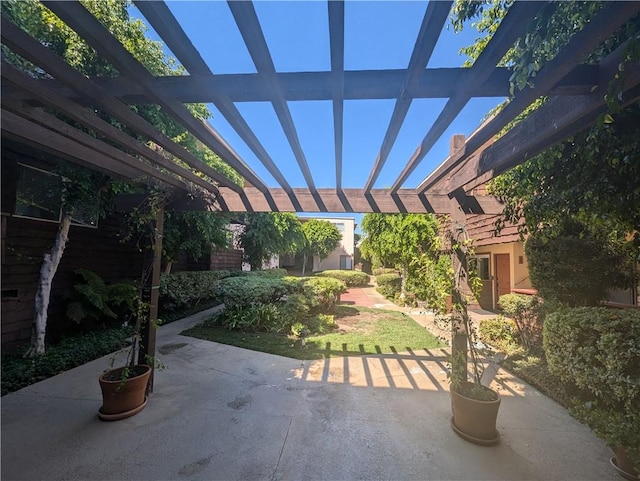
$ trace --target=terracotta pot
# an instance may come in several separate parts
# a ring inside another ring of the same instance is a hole
[[[613,450],[615,456],[610,461],[613,467],[617,470],[620,475],[629,480],[634,481],[640,480],[640,469],[635,465],[628,455],[625,447],[615,447]]]
[[[100,418],[104,420],[112,420],[123,419],[133,415],[142,410],[146,404],[146,391],[151,372],[150,366],[146,365],[136,365],[133,369],[133,376],[123,381],[121,379],[121,374],[125,367],[107,371],[99,376],[99,381],[102,392],[103,404],[99,411]]]
[[[461,382],[458,389],[451,388],[453,417],[451,423],[452,427],[457,434],[466,439],[477,444],[486,445],[491,445],[499,442],[499,434],[496,428],[496,421],[501,399],[498,393],[482,385],[482,389],[493,394],[494,400],[484,401],[478,400],[471,397],[467,394],[474,385],[472,382]]]

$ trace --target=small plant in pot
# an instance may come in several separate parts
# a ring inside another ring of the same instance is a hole
[[[138,303],[133,334],[130,346],[126,350],[126,358],[123,366],[114,368],[116,356],[123,353],[116,353],[111,360],[111,368],[102,373],[99,377],[99,381],[103,399],[103,404],[98,413],[99,417],[103,420],[110,421],[123,419],[139,413],[146,405],[148,385],[152,370],[154,359],[147,359],[147,364],[137,364],[138,352],[142,338],[142,330],[148,319],[149,306],[138,299]]]
[[[640,311],[633,309],[611,309],[596,307],[576,307],[562,309],[547,316],[543,330],[543,344],[550,371],[564,382],[577,388],[570,411],[576,418],[585,423],[612,448],[614,455],[610,462],[616,470],[627,479],[638,480],[640,473]]]

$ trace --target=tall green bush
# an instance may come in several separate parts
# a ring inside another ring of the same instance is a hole
[[[604,440],[612,447],[624,446],[636,465],[640,465],[640,311],[632,309],[615,310],[603,308],[581,307],[563,309],[546,316],[544,327],[544,348],[550,371],[566,383],[573,383],[584,392],[574,399],[572,412],[577,418],[586,423]]]
[[[571,307],[580,306],[595,306],[606,298],[608,290],[615,287],[627,287],[635,275],[634,263],[636,259],[631,245],[622,239],[614,238],[601,233],[596,235],[587,228],[576,223],[567,222],[560,234],[547,235],[542,230],[530,236],[525,245],[531,281],[545,302]]]
[[[327,270],[314,273],[314,276],[334,278],[344,282],[347,287],[363,287],[369,285],[370,279],[369,275],[363,272],[350,270]]]

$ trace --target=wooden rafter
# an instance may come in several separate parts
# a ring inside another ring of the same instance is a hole
[[[450,187],[445,180],[451,179],[452,175],[488,141],[536,99],[545,93],[569,72],[576,68],[577,64],[630,18],[640,12],[640,2],[611,2],[604,7],[583,29],[572,37],[565,48],[538,73],[534,80],[534,86],[518,93],[503,109],[467,140],[463,151],[457,153],[447,159],[422,182],[417,189],[422,192],[428,190],[446,190]],[[620,47],[601,62],[592,87],[585,97],[592,97],[592,102],[604,107],[603,97],[607,84],[615,75],[618,63],[622,60],[621,54],[624,47]],[[556,98],[550,109],[554,109],[553,105],[576,106],[580,103],[575,100],[578,96],[567,99]],[[581,109],[569,112],[558,112],[564,117],[568,114],[574,118],[579,119],[585,116]],[[544,141],[541,130],[536,129],[538,141]],[[560,128],[554,127],[556,137]],[[529,156],[533,155],[530,150],[526,150]]]
[[[395,192],[399,189],[425,156],[471,98],[469,88],[472,83],[483,83],[488,78],[495,67],[515,41],[519,37],[524,33],[529,20],[537,13],[543,4],[539,2],[515,2],[502,20],[498,29],[471,68],[472,76],[467,77],[466,81],[457,86],[458,92],[450,98],[434,123],[398,177],[391,186],[391,190]]]
[[[197,138],[205,145],[215,152],[230,166],[249,182],[258,188],[266,189],[264,182],[246,165],[226,142],[211,128],[206,128],[203,121],[194,117],[190,111],[181,103],[174,99],[159,96],[153,90],[149,82],[153,77],[150,72],[133,57],[107,29],[82,5],[75,1],[42,1],[48,7],[68,25],[83,37],[98,53],[109,61],[122,73],[133,79],[143,87],[145,94],[169,113],[189,130]]]
[[[434,49],[450,10],[452,2],[447,1],[431,2],[427,6],[409,63],[405,82],[399,90],[392,115],[373,168],[365,185],[365,190],[370,190],[373,186],[379,175],[397,138],[398,134],[411,105],[413,99],[409,93],[416,85],[429,60]]]
[[[105,121],[101,119],[88,110],[48,89],[46,85],[24,74],[11,65],[3,61],[1,71],[3,82],[13,84],[15,88],[23,90],[43,104],[51,107],[79,123],[88,127],[119,145],[124,149],[136,154],[165,169],[209,191],[216,193],[218,189],[215,185],[196,175],[191,171],[179,166],[156,152],[147,146]],[[13,101],[7,96],[3,101],[3,106]],[[23,104],[22,108],[25,109],[29,107]]]
[[[251,2],[228,1],[229,7],[238,27],[258,72],[263,78],[264,86],[268,91],[272,105],[309,189],[321,208],[321,199],[315,195],[316,187],[305,156],[301,146],[295,125],[281,88],[278,84],[275,67],[253,5]]]
[[[191,42],[167,5],[162,2],[137,1],[136,5],[158,34],[180,62],[197,81],[202,78],[217,79]],[[210,83],[200,88],[208,89],[209,95],[207,102],[212,101],[216,107],[269,172],[285,191],[290,192],[291,187],[271,157],[255,135],[229,97],[215,90]]]
[[[335,165],[336,177],[336,189],[341,192],[342,186],[343,130],[344,92],[344,12],[345,6],[343,0],[333,0],[328,2],[329,29],[332,83],[332,101],[334,128]]]
[[[219,183],[240,192],[242,188],[201,161],[183,147],[170,139],[135,113],[119,100],[103,93],[100,88],[82,74],[71,67],[59,57],[17,27],[2,15],[1,34],[3,43],[16,52],[56,78],[78,92],[85,102],[97,106],[134,130],[148,138],[185,162],[191,167],[207,175]]]

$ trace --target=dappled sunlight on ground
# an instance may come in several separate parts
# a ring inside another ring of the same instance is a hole
[[[449,351],[445,348],[398,352],[392,348],[393,353],[362,356],[333,357],[321,360],[305,361],[302,366],[294,372],[294,377],[302,382],[326,384],[347,384],[355,387],[407,389],[449,392],[448,362]],[[509,373],[500,368],[497,364],[486,361],[483,382],[504,396],[524,396],[526,385]]]

